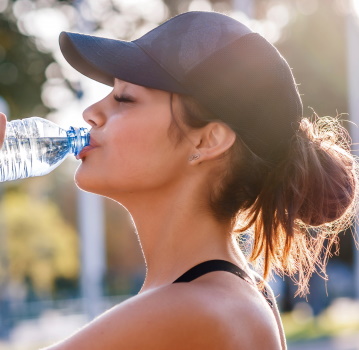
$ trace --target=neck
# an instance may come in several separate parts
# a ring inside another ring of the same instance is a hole
[[[227,222],[219,222],[208,209],[198,205],[199,201],[195,199],[195,192],[188,189],[183,190],[177,188],[168,191],[162,190],[160,196],[150,193],[142,193],[140,196],[136,195],[136,200],[127,201],[126,206],[129,210],[134,220],[146,263],[147,271],[145,281],[141,291],[142,292],[165,285],[170,284],[183,273],[193,266],[206,260],[215,259],[222,259],[231,261],[235,263],[240,263],[238,253],[234,246],[231,234],[231,225]]]

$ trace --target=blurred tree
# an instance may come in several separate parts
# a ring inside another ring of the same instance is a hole
[[[346,45],[345,16],[338,6],[338,1],[329,2],[325,0],[317,0],[306,5],[310,8],[305,9],[303,4],[298,1],[291,3],[298,5],[291,9],[292,19],[284,31],[282,39],[278,42],[277,46],[290,63],[299,86],[299,90],[302,95],[305,116],[313,114],[309,107],[313,108],[320,116],[326,115],[335,116],[339,113],[348,113],[347,86]],[[349,119],[346,115],[344,119]]]
[[[7,102],[10,108],[11,117],[17,118],[35,115],[45,116],[49,110],[43,104],[41,100],[41,88],[46,79],[45,76],[45,68],[54,60],[50,54],[39,51],[31,38],[22,34],[19,30],[10,9],[0,14],[0,94]]]
[[[28,195],[18,191],[14,190],[6,193],[3,198],[0,209],[1,213],[0,220],[3,240],[1,249],[6,257],[0,267],[0,278],[4,279],[10,276],[11,279],[24,284],[27,278],[38,295],[49,297],[53,291],[54,284],[57,279],[70,280],[75,280],[78,276],[79,263],[78,258],[78,241],[76,233],[72,227],[63,220],[56,206],[47,200],[35,199]]]

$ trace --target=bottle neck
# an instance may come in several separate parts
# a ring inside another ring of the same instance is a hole
[[[89,145],[90,138],[90,134],[86,128],[78,128],[70,127],[70,129],[66,132],[67,134],[68,139],[70,143],[70,152],[74,154],[75,156],[78,155],[85,146]]]

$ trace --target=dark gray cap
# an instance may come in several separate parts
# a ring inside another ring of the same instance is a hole
[[[113,86],[115,78],[143,86],[192,96],[205,107],[237,132],[250,149],[259,156],[269,161],[276,162],[282,158],[296,129],[303,112],[302,103],[291,69],[276,48],[260,35],[234,19],[223,14],[212,12],[187,12],[170,19],[138,39],[130,42],[74,33],[62,32],[60,36],[60,47],[65,58],[75,69],[92,79],[108,85]]]

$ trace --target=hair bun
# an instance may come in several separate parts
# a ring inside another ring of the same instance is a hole
[[[303,136],[297,136],[297,144],[295,148],[297,155],[296,160],[302,163],[296,165],[300,180],[298,190],[300,206],[298,212],[298,217],[304,224],[312,226],[318,226],[333,222],[343,217],[347,211],[351,208],[356,196],[356,188],[355,161],[349,150],[347,131],[331,118],[324,118],[315,127],[305,118],[301,123],[300,129]]]

